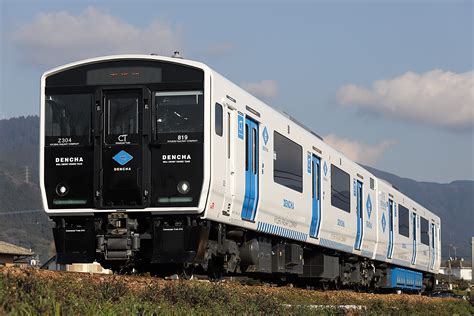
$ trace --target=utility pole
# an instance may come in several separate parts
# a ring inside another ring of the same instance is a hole
[[[30,182],[29,166],[27,166],[29,165],[25,166],[25,182],[28,183]]]
[[[449,244],[449,252],[448,269],[448,289],[452,289],[451,279],[452,271],[452,265],[451,265],[453,258],[451,256],[451,251],[452,247],[454,250],[454,246],[453,244]]]

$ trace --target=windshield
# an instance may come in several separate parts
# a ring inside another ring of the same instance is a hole
[[[203,109],[203,95],[201,91],[190,91],[186,92],[175,92],[155,93],[156,117],[156,122],[157,140],[174,141],[197,141],[201,138],[199,134],[203,133],[204,116]]]
[[[89,140],[90,130],[92,95],[90,94],[72,94],[68,95],[46,95],[45,120],[45,137],[77,137],[79,142],[80,140]]]

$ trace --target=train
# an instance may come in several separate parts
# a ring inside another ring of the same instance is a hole
[[[40,185],[44,210],[52,221],[57,263],[63,264],[99,262],[103,266],[119,273],[148,272],[158,276],[176,274],[186,279],[197,273],[206,273],[211,280],[219,280],[225,275],[241,275],[284,283],[289,282],[326,289],[343,287],[420,292],[432,289],[441,261],[441,222],[438,216],[327,144],[324,139],[289,115],[274,109],[202,63],[182,58],[179,54],[168,57],[153,55],[114,55],[78,61],[45,72],[41,77],[40,136]]]

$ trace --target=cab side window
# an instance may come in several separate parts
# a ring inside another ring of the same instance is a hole
[[[217,103],[215,105],[215,132],[218,136],[222,136],[223,134],[223,109],[221,104]]]

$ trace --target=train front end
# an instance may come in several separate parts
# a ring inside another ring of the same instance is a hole
[[[44,209],[55,223],[53,230],[58,262],[62,264],[100,261],[103,266],[114,269],[134,268],[147,270],[152,265],[185,265],[201,261],[209,229],[201,219],[208,188],[209,170],[206,166],[209,152],[207,124],[209,120],[209,81],[204,65],[181,59],[130,55],[92,59],[58,68],[44,74],[41,83],[40,181]]]

